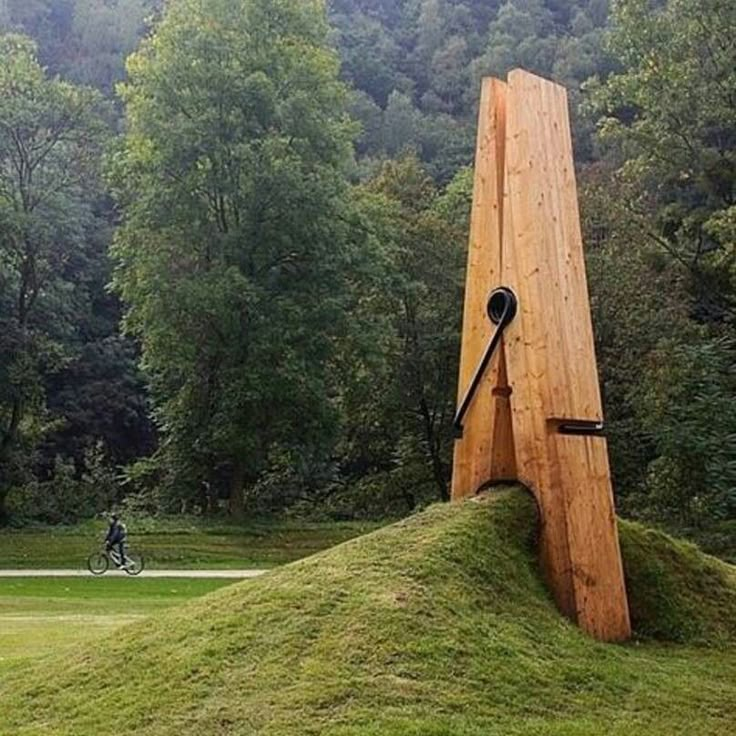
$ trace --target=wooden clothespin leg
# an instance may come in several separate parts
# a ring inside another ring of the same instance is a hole
[[[474,494],[487,483],[517,479],[531,489],[537,500],[541,521],[540,555],[542,567],[559,609],[597,639],[611,641],[627,639],[631,633],[613,501],[606,441],[602,434],[602,407],[598,382],[578,210],[566,92],[560,86],[520,70],[510,72],[507,84],[495,79],[484,79],[481,97],[460,367],[458,439],[455,446],[452,488],[453,501]],[[516,297],[516,316],[506,324],[497,325],[488,317],[490,293],[503,285]],[[495,331],[498,347],[480,374],[478,370]]]

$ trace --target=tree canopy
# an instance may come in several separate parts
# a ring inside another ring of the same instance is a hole
[[[337,337],[348,328],[344,309],[350,286],[346,169],[353,127],[344,112],[345,89],[338,79],[338,60],[326,44],[327,27],[318,3],[261,0],[202,2],[184,0],[172,6],[156,32],[128,62],[129,80],[122,92],[127,114],[127,131],[112,164],[112,180],[124,217],[113,251],[118,263],[115,282],[129,307],[125,320],[128,331],[139,339],[166,441],[162,450],[172,457],[173,483],[209,488],[219,473],[230,477],[232,509],[240,508],[243,482],[256,480],[276,442],[318,450],[329,438],[332,415],[330,375]]]
[[[16,451],[22,442],[42,433],[47,417],[43,411],[44,375],[60,370],[68,359],[67,343],[75,325],[75,310],[88,308],[86,293],[73,282],[75,267],[96,257],[89,252],[87,237],[96,224],[90,195],[96,184],[99,160],[107,131],[102,97],[94,90],[75,87],[66,82],[47,79],[37,61],[35,45],[25,37],[10,35],[0,38],[0,332],[0,516],[5,493],[16,472],[23,472]]]
[[[447,493],[478,94],[480,78],[521,66],[566,85],[570,98],[592,308],[618,506],[624,513],[706,530],[736,517],[736,407],[734,309],[736,297],[736,10],[728,0],[303,0],[0,0],[0,231],[0,496],[16,520],[74,518],[121,502],[156,510],[290,511],[341,517],[401,515]]]

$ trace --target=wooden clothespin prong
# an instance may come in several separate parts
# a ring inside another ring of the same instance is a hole
[[[509,74],[507,84],[491,78],[482,82],[458,392],[460,402],[474,379],[478,386],[463,415],[463,435],[455,444],[452,489],[454,501],[473,494],[490,482],[514,478],[525,484],[536,497],[541,519],[540,555],[543,571],[559,608],[591,635],[603,640],[622,640],[630,637],[630,623],[617,530],[598,382],[577,199],[567,99],[564,87],[518,69]],[[517,314],[500,336],[498,347],[479,379],[474,372],[490,339],[492,325],[486,313],[489,293],[503,285],[518,298]]]

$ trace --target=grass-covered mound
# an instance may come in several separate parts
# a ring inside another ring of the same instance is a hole
[[[659,534],[626,524],[622,536],[636,625],[648,639],[620,646],[595,643],[559,616],[538,574],[534,551],[535,505],[523,491],[509,490],[456,506],[437,506],[412,518],[272,572],[260,579],[237,584],[141,623],[62,659],[52,657],[6,674],[0,684],[0,734],[66,734],[80,736],[112,732],[140,735],[303,734],[441,735],[642,734],[732,734],[736,716],[736,588],[733,569]]]

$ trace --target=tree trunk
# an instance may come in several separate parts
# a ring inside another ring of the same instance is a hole
[[[10,478],[7,470],[13,448],[17,439],[21,413],[21,404],[19,398],[14,404],[9,427],[4,431],[0,431],[0,526],[8,521],[8,515],[5,502],[9,489]]]
[[[6,507],[6,498],[8,493],[8,489],[4,484],[0,486],[0,527],[6,524],[8,520],[8,513]],[[0,479],[0,483],[2,483],[2,479]]]
[[[437,487],[440,499],[444,502],[450,501],[450,496],[448,486],[448,480],[442,459],[440,449],[440,440],[430,410],[424,397],[420,399],[420,412],[422,416],[425,433],[425,439],[430,457],[434,479]]]
[[[8,520],[8,513],[6,507],[6,500],[9,490],[9,485],[10,479],[7,470],[10,454],[11,444],[4,441],[8,438],[3,438],[3,442],[0,443],[0,526],[5,524]]]
[[[244,493],[245,469],[245,463],[241,460],[236,460],[233,464],[233,470],[230,484],[229,511],[230,515],[241,518],[244,514]]]
[[[409,363],[413,369],[417,404],[419,413],[422,419],[426,445],[431,463],[433,477],[441,500],[445,502],[450,500],[449,483],[440,451],[441,443],[435,421],[426,399],[425,382],[421,363],[417,356],[421,355],[419,334],[416,323],[415,306],[405,297],[403,301],[406,320],[408,326],[406,338],[412,348],[410,352],[415,358]]]

